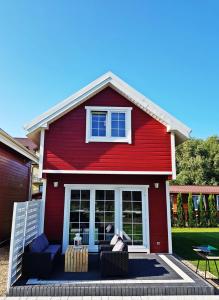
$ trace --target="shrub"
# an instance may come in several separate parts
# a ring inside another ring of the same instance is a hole
[[[188,200],[188,225],[189,227],[193,227],[195,226],[194,211],[194,206],[193,202],[192,195],[193,194],[189,193]]]
[[[207,225],[206,214],[204,205],[203,196],[204,195],[200,194],[199,207],[199,226],[202,227],[207,227]]]
[[[183,207],[182,196],[180,192],[177,196],[177,226],[180,227],[185,227],[185,215]]]
[[[209,195],[208,199],[209,211],[209,226],[212,227],[216,227],[217,225],[217,211],[216,206],[215,199],[213,195]]]

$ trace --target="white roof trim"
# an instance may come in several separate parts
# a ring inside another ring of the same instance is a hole
[[[172,171],[121,171],[123,170],[119,171],[99,170],[57,170],[45,169],[44,168],[43,173],[52,174],[108,174],[127,175],[172,175]]]
[[[30,151],[20,143],[13,138],[8,134],[0,128],[0,142],[1,142],[17,152],[34,162],[38,164],[38,158],[35,154]]]
[[[37,117],[29,123],[24,127],[28,134],[32,133],[42,127],[48,128],[48,125],[66,113],[82,103],[106,87],[110,86],[116,90],[125,97],[137,106],[166,126],[168,131],[174,131],[179,134],[181,138],[185,139],[189,138],[190,133],[191,129],[178,120],[170,114],[161,108],[143,95],[127,84],[122,80],[111,72],[107,72],[107,73],[97,79],[68,98],[62,101],[41,115]]]

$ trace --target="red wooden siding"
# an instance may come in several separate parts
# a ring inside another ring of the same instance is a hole
[[[0,241],[10,238],[11,226],[13,207],[14,202],[26,201],[28,199],[29,189],[30,162],[22,156],[14,151],[5,146],[4,144],[0,143]]]
[[[149,192],[149,211],[150,233],[151,252],[168,252],[167,216],[166,211],[166,200],[165,181],[168,178],[164,176],[145,176],[139,175],[137,176],[129,175],[61,175],[55,174],[57,175],[47,175],[46,211],[45,214],[45,231],[50,241],[55,241],[62,242],[63,226],[64,202],[64,184],[111,184],[150,185]],[[59,181],[59,187],[54,189],[53,185],[53,181]],[[154,188],[155,181],[160,183],[159,189]]]
[[[171,157],[170,134],[166,132],[166,127],[134,105],[111,88],[107,88],[102,91],[84,103],[68,113],[50,125],[48,130],[46,130],[45,141],[44,164],[44,169],[67,170],[107,170],[146,171],[171,171]],[[110,106],[133,107],[132,114],[132,144],[122,143],[85,143],[86,125],[86,114],[84,106]]]

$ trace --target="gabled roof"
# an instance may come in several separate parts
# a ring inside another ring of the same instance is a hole
[[[12,137],[3,130],[0,127],[0,142],[4,144],[15,151],[32,161],[38,164],[38,158],[34,153],[30,151],[24,146],[19,142]]]
[[[170,193],[183,193],[188,194],[186,193],[201,194],[199,193],[206,194],[219,194],[219,186],[199,185],[174,185],[170,186]]]
[[[40,128],[48,128],[49,124],[56,120],[85,101],[87,100],[108,86],[112,88],[122,95],[134,104],[140,108],[166,126],[168,131],[176,132],[176,138],[177,144],[182,142],[189,138],[190,133],[191,129],[164,110],[140,93],[126,83],[118,77],[111,72],[107,72],[107,73],[100,77],[95,80],[88,85],[66,99],[56,105],[50,109],[46,112],[37,117],[29,123],[24,127],[27,132],[28,136],[36,141],[36,135]]]

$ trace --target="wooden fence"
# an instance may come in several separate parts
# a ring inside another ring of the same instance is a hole
[[[7,287],[7,291],[18,279],[22,273],[22,257],[25,247],[37,236],[42,232],[42,226],[41,226],[43,214],[42,212],[43,206],[42,200],[35,200],[31,201],[14,203],[13,217],[12,221],[11,240],[10,244],[9,261],[8,278]]]

